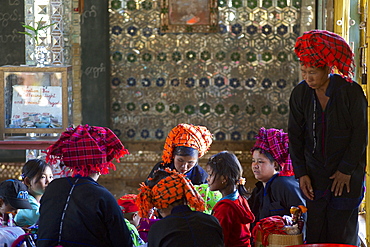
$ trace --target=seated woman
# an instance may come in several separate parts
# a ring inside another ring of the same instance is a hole
[[[290,215],[290,208],[293,206],[305,205],[305,201],[302,196],[297,179],[295,179],[288,149],[289,142],[287,133],[284,133],[282,130],[261,128],[256,138],[256,142],[251,151],[253,156],[251,167],[255,177],[258,181],[248,201],[251,209],[256,218],[256,222],[264,218],[271,216],[278,215],[282,216],[286,215]]]
[[[207,174],[202,167],[198,165],[198,159],[202,157],[209,149],[212,142],[212,135],[206,127],[202,126],[196,126],[189,124],[179,124],[171,130],[166,139],[161,162],[157,163],[153,168],[148,177],[149,178],[153,177],[153,173],[157,170],[167,168],[174,169],[178,172],[186,175],[194,185],[206,184]]]
[[[22,174],[23,182],[28,188],[29,197],[29,201],[32,206],[32,209],[20,209],[15,217],[15,221],[18,226],[24,227],[36,224],[40,216],[39,211],[41,198],[44,193],[47,186],[53,180],[53,176],[52,169],[50,165],[44,161],[40,159],[32,159],[27,161],[24,165],[22,169]]]
[[[168,168],[164,170],[159,170],[154,173],[154,178],[148,181],[148,185],[142,184],[140,190],[137,200],[140,216],[147,218],[151,208],[156,207],[163,218],[152,225],[148,235],[148,246],[157,247],[183,246],[196,247],[211,247],[224,246],[221,226],[215,217],[198,211],[204,210],[204,201],[194,188],[190,181],[186,176]],[[191,210],[190,207],[194,208],[196,211]]]

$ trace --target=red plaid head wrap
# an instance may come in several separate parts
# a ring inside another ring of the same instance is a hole
[[[295,47],[295,52],[303,65],[310,67],[325,67],[323,66],[335,67],[348,81],[353,82],[349,77],[353,77],[355,64],[354,63],[354,54],[345,40],[340,36],[331,32],[323,30],[312,30],[305,33],[297,39]]]
[[[191,182],[186,176],[168,168],[164,169],[169,175],[159,181],[156,185],[151,188],[143,183],[141,185],[140,192],[138,195],[136,202],[139,208],[139,215],[144,218],[148,218],[149,212],[153,207],[160,209],[166,208],[171,204],[176,201],[185,197],[188,205],[198,211],[205,211],[205,205],[204,201]]]
[[[119,206],[120,206],[123,213],[127,213],[138,212],[139,210],[136,204],[137,195],[133,194],[128,194],[119,198],[117,202],[118,202]]]
[[[282,169],[279,174],[281,176],[293,176],[294,174],[292,164],[289,153],[289,143],[288,134],[280,130],[272,128],[270,129],[266,129],[262,127],[259,132],[259,133],[256,137],[256,141],[251,151],[253,152],[255,149],[259,148],[271,154],[275,161],[280,165]]]
[[[129,153],[115,134],[108,128],[84,125],[85,126],[80,125],[75,128],[71,127],[62,133],[58,141],[49,147],[47,152],[46,161],[53,163],[59,160],[72,170],[72,176],[78,175],[87,176],[95,172],[103,174],[109,174],[109,168],[115,169],[115,165],[110,161],[114,158],[118,159]]]
[[[209,149],[212,142],[212,135],[206,127],[202,126],[196,126],[189,124],[179,124],[171,130],[166,139],[163,152],[162,159],[165,164],[170,163],[173,158],[173,151],[175,147],[179,146],[183,146],[193,148],[199,151],[199,158],[203,156]]]
[[[262,245],[265,246],[269,246],[268,238],[270,234],[276,234],[287,235],[287,234],[283,229],[285,225],[284,217],[276,215],[264,218],[257,222],[255,226],[252,231],[252,235],[254,239],[257,239],[257,235],[259,231],[260,232],[262,236]]]

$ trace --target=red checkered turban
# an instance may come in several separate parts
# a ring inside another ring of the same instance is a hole
[[[206,127],[202,126],[196,126],[189,124],[179,124],[171,130],[166,139],[163,152],[162,159],[165,164],[170,163],[173,158],[173,151],[175,147],[179,146],[183,146],[193,148],[199,151],[199,158],[203,156],[209,149],[212,142],[212,135]]]
[[[174,202],[185,197],[188,205],[198,211],[205,211],[205,205],[204,201],[191,182],[186,176],[168,168],[164,169],[169,175],[161,180],[154,186],[151,188],[143,183],[141,185],[140,192],[138,195],[136,202],[139,208],[139,215],[144,218],[148,218],[149,210],[155,207],[159,209],[164,209]]]
[[[61,134],[59,140],[48,148],[46,160],[49,162],[53,163],[57,160],[59,160],[72,170],[72,176],[78,175],[87,176],[94,172],[104,174],[109,174],[109,168],[115,169],[115,165],[111,162],[115,157],[119,162],[119,158],[129,153],[118,138],[109,128],[84,125],[80,125],[75,128],[71,127]]]
[[[295,46],[295,52],[303,65],[310,67],[325,67],[323,66],[335,67],[348,81],[353,82],[349,77],[353,77],[355,65],[354,62],[354,54],[345,40],[340,36],[331,32],[323,30],[312,30],[305,33],[297,39]]]
[[[282,169],[279,174],[281,176],[293,176],[294,174],[292,164],[289,153],[289,143],[288,134],[280,130],[272,128],[270,129],[266,129],[262,127],[259,132],[259,133],[256,137],[256,141],[251,151],[253,152],[255,149],[259,148],[266,152],[270,153],[276,162],[280,165]]]
[[[127,213],[138,212],[139,210],[136,204],[137,195],[133,194],[128,194],[119,198],[117,202],[118,202],[119,206],[120,206],[123,213]]]

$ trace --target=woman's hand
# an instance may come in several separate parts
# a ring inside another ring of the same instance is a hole
[[[300,187],[305,196],[309,199],[312,200],[314,199],[314,194],[313,189],[311,183],[311,181],[308,175],[305,175],[301,177],[300,176],[299,181]]]
[[[334,179],[333,182],[331,189],[335,196],[341,196],[345,185],[347,189],[347,193],[351,192],[350,191],[350,183],[351,175],[344,174],[337,170],[331,177],[328,178],[333,179]]]

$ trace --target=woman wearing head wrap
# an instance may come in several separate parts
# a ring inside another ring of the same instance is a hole
[[[190,246],[191,247],[205,247],[224,246],[221,226],[215,217],[198,211],[204,211],[204,202],[193,186],[191,182],[186,176],[168,168],[164,170],[158,170],[154,173],[154,177],[150,179],[147,184],[142,184],[136,201],[139,208],[139,213],[141,217],[148,217],[150,211],[153,207],[157,208],[163,218],[152,225],[149,232],[148,239],[148,246],[155,247]],[[196,211],[191,210],[191,206]]]
[[[75,128],[69,128],[61,134],[59,140],[48,148],[46,160],[51,161],[58,160],[70,169],[73,173],[73,177],[66,177],[53,180],[46,189],[41,200],[37,247],[50,246],[99,246],[103,247],[114,246],[133,246],[129,231],[123,218],[121,210],[116,200],[111,193],[97,182],[100,175],[109,173],[109,168],[115,169],[115,165],[111,162],[114,158],[118,159],[128,153],[116,135],[108,128],[84,125],[80,125]]]
[[[154,171],[168,167],[186,175],[191,180],[194,185],[198,185],[206,183],[207,173],[198,164],[198,159],[202,157],[209,149],[212,142],[212,135],[206,127],[202,126],[197,126],[189,124],[179,124],[171,130],[166,139],[161,162],[157,163],[149,174],[148,178],[153,177]]]
[[[299,180],[301,190],[307,198],[306,202],[308,210],[307,227],[307,243],[342,243],[356,245],[358,241],[358,207],[363,197],[363,191],[364,172],[366,157],[365,150],[367,143],[367,101],[361,87],[350,78],[353,74],[354,64],[354,55],[349,46],[342,37],[334,33],[321,30],[314,30],[305,33],[296,40],[295,51],[301,63],[301,69],[303,80],[293,89],[290,99],[290,108],[288,132],[290,143],[289,148],[295,175]],[[340,74],[330,74],[335,69]]]
[[[257,222],[264,218],[277,215],[281,216],[290,215],[290,208],[293,206],[305,205],[305,201],[302,196],[299,186],[298,180],[295,179],[289,153],[289,145],[288,134],[280,130],[272,128],[266,129],[262,127],[256,137],[256,141],[252,149],[252,161],[251,168],[254,175],[258,181],[248,201],[252,211],[254,214]]]
[[[244,186],[245,182],[245,178],[242,177],[243,170],[240,163],[235,155],[230,152],[224,151],[210,157],[207,163],[206,169],[209,175],[207,180],[211,191],[221,191],[222,197],[214,207],[212,213],[219,221],[223,230],[225,247],[251,246],[250,241],[251,236],[250,225],[254,220],[254,216],[249,207],[247,199],[249,195]]]

